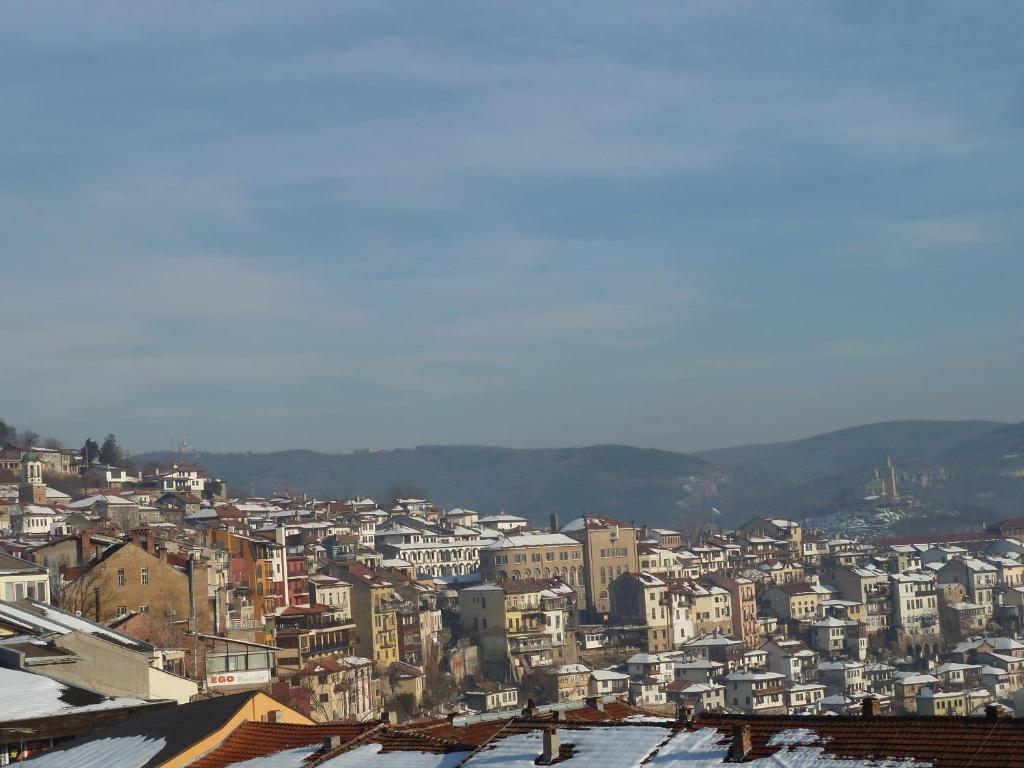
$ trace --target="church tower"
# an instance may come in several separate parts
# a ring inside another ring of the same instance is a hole
[[[42,478],[43,464],[38,454],[30,450],[23,455],[22,462],[22,477],[19,486],[19,498],[21,502],[36,504],[46,504],[46,486]]]

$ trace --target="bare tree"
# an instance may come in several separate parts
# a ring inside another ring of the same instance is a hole
[[[59,600],[55,599],[54,603],[64,610],[84,616],[96,621],[101,621],[102,611],[103,574],[97,569],[93,568],[85,571],[72,580],[65,581],[66,576],[63,572],[59,576],[63,583],[59,589]]]

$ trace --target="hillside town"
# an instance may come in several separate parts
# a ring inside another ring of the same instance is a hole
[[[500,736],[499,751],[521,742],[548,763],[614,747],[660,758],[703,738],[715,763],[768,750],[800,723],[817,723],[800,748],[844,738],[841,723],[869,716],[897,731],[904,717],[961,717],[963,722],[1010,728],[1016,712],[1024,715],[1024,518],[1007,519],[980,531],[863,540],[815,530],[809,522],[755,515],[732,530],[681,531],[646,526],[639,510],[624,510],[621,518],[584,514],[568,521],[549,513],[545,525],[498,510],[444,509],[425,498],[318,499],[292,492],[265,498],[238,494],[223,480],[184,460],[144,470],[106,464],[73,450],[6,443],[0,451],[0,470],[17,480],[0,484],[0,764],[27,758],[39,765],[110,764],[94,746],[112,737],[153,742],[154,751],[122,765],[225,765],[300,748],[309,764],[347,765],[359,758],[411,752],[439,757],[431,765],[475,765],[473,755]],[[879,498],[898,494],[894,477],[871,488]],[[156,745],[174,722],[175,755]],[[558,722],[573,730],[559,745]]]

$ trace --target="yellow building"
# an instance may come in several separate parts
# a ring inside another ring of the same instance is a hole
[[[355,653],[372,659],[378,671],[384,671],[400,659],[399,652],[397,610],[404,604],[401,596],[397,594],[395,586],[383,573],[354,562],[332,563],[336,575],[351,584],[351,612],[356,625]]]
[[[562,528],[562,532],[579,541],[583,546],[583,553],[585,577],[584,612],[590,621],[605,621],[610,616],[611,604],[609,585],[623,573],[635,573],[640,570],[635,527],[621,521],[601,515],[588,515],[569,522]]]

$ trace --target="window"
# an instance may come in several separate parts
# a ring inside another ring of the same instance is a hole
[[[140,579],[142,585],[149,585],[149,575],[148,568],[144,567],[141,568]]]
[[[121,616],[127,614],[128,612],[127,606],[116,606],[115,611],[116,616]]]
[[[118,587],[124,587],[126,583],[125,573],[124,569],[117,569],[117,579]]]

